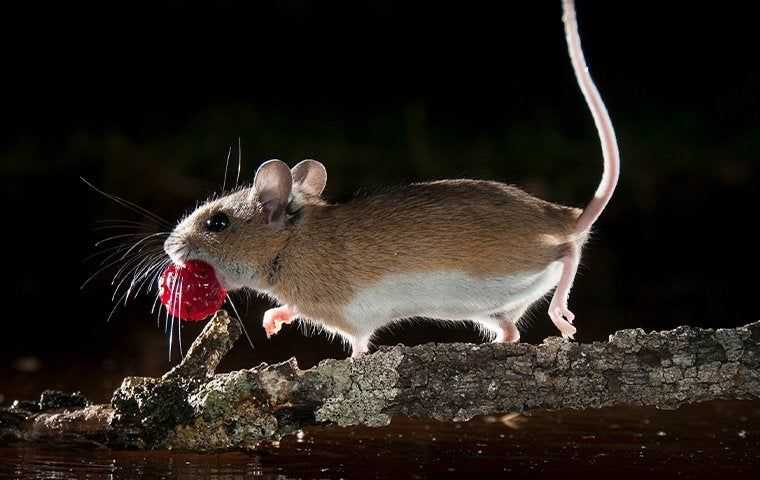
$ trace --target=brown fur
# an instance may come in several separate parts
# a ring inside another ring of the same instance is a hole
[[[281,303],[296,305],[305,317],[316,319],[341,330],[351,331],[340,311],[351,299],[355,290],[371,285],[386,274],[450,270],[463,271],[477,277],[500,276],[517,272],[540,270],[563,255],[563,245],[573,240],[571,236],[581,210],[557,205],[538,199],[517,188],[496,182],[468,180],[448,180],[413,185],[339,205],[304,205],[301,220],[286,228],[289,233],[286,246],[279,253],[277,279],[271,290]]]

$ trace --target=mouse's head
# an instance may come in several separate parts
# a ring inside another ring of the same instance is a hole
[[[309,203],[321,203],[320,196],[326,183],[326,171],[322,163],[312,160],[304,160],[290,170],[283,161],[271,160],[259,166],[252,187],[240,189],[204,204],[180,221],[164,244],[164,249],[174,263],[182,265],[189,260],[202,260],[214,267],[217,277],[227,290],[246,286],[253,287],[266,285],[266,275],[272,271],[278,253],[283,247],[288,237],[288,227],[302,206]]]

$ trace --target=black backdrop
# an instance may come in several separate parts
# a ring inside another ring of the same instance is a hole
[[[121,374],[157,374],[168,365],[167,338],[149,313],[151,298],[134,301],[105,323],[110,307],[109,275],[102,276],[81,292],[78,287],[97,265],[83,262],[104,232],[93,231],[96,220],[137,218],[82,185],[79,176],[173,220],[222,185],[225,152],[241,138],[245,182],[262,161],[276,157],[291,163],[313,156],[328,166],[327,197],[338,202],[380,186],[434,178],[473,177],[513,182],[548,200],[579,206],[586,203],[599,180],[601,160],[596,132],[574,80],[566,54],[559,2],[424,4],[385,1],[341,3],[286,1],[191,7],[177,1],[141,8],[129,4],[61,12],[27,10],[5,16],[1,170],[2,176],[4,273],[2,283],[4,319],[0,332],[0,393],[32,395],[45,383],[104,395]],[[730,4],[712,5],[579,1],[580,32],[592,72],[605,98],[619,134],[623,165],[618,191],[588,247],[571,301],[582,341],[602,339],[618,328],[666,328],[685,323],[711,327],[733,326],[757,320],[757,250],[754,233],[760,138],[760,93],[754,15]],[[304,366],[326,356],[345,355],[339,344],[290,329],[268,342],[259,326],[267,302],[239,300],[256,349],[239,345],[226,366],[245,366],[297,356]],[[422,323],[380,334],[378,343],[417,343],[430,340],[479,339],[473,330]],[[542,306],[533,311],[522,337],[534,343],[555,332]],[[183,331],[187,343],[200,327],[190,325]]]

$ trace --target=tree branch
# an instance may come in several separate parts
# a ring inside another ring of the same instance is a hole
[[[670,331],[645,333],[642,329],[618,331],[605,342],[582,344],[551,338],[537,346],[526,344],[428,344],[415,347],[390,346],[358,359],[328,360],[309,370],[299,370],[294,358],[284,363],[213,375],[217,365],[240,335],[239,326],[220,310],[196,340],[182,363],[161,378],[126,377],[113,397],[112,404],[31,412],[20,407],[0,411],[0,441],[73,441],[142,448],[169,447],[202,451],[233,448],[253,448],[263,441],[271,441],[310,425],[319,424],[383,426],[395,415],[462,421],[480,415],[532,409],[589,408],[618,405],[654,405],[661,408],[675,408],[682,404],[717,399],[760,399],[760,321],[741,328],[716,330],[680,327]]]

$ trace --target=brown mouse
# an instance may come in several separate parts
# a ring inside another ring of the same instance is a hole
[[[451,321],[472,320],[494,335],[494,341],[513,342],[520,339],[516,324],[527,309],[554,289],[548,315],[564,337],[572,337],[576,331],[567,301],[588,232],[613,194],[619,173],[619,154],[612,124],[599,94],[590,77],[580,45],[573,0],[563,0],[564,21],[570,57],[580,87],[592,114],[601,140],[605,169],[596,194],[584,210],[554,204],[537,198],[513,186],[491,181],[457,179],[414,184],[341,204],[329,204],[320,197],[327,181],[323,164],[307,159],[291,169],[279,160],[270,160],[259,167],[252,186],[234,191],[199,207],[179,223],[163,246],[174,263],[181,264],[194,258],[211,264],[226,289],[250,288],[267,295],[283,306],[266,311],[263,324],[269,336],[297,318],[320,326],[350,343],[354,357],[367,351],[373,332],[397,320],[422,317]]]

